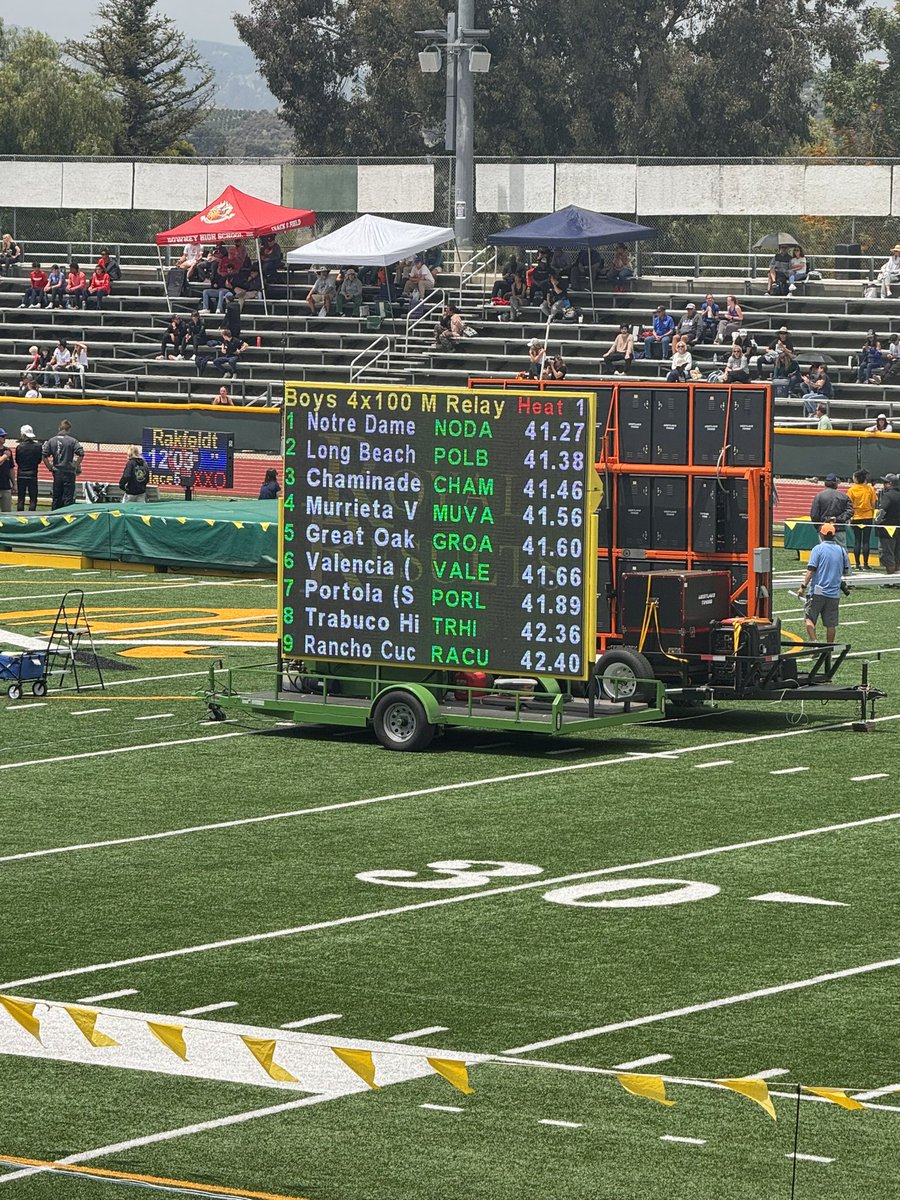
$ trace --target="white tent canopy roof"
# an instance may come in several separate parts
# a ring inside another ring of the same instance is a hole
[[[417,253],[452,240],[455,236],[452,228],[413,224],[365,214],[339,229],[289,252],[286,261],[291,264],[310,264],[372,266],[386,266]]]

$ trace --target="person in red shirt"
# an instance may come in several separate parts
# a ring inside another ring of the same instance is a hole
[[[87,303],[95,305],[98,310],[102,309],[103,298],[109,295],[111,288],[110,278],[105,268],[99,262],[91,278],[87,291]]]
[[[48,282],[48,275],[42,270],[40,262],[34,261],[32,267],[29,278],[30,285],[26,291],[24,302],[18,307],[43,308],[44,290]]]
[[[73,261],[70,266],[67,278],[66,295],[66,308],[83,308],[87,295],[87,281],[84,273],[77,262]]]

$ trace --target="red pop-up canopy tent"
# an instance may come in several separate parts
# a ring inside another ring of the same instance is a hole
[[[317,219],[314,211],[285,207],[244,193],[231,185],[202,211],[176,227],[154,235],[157,247],[193,243],[214,243],[236,238],[254,238],[257,242],[257,261],[259,257],[259,238],[267,235],[315,225]],[[263,297],[265,306],[265,285],[261,274]],[[162,261],[160,252],[160,268],[162,272]]]

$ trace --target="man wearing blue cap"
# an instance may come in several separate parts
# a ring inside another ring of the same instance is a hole
[[[846,494],[838,489],[839,480],[836,474],[830,473],[824,479],[824,488],[817,493],[812,502],[810,513],[811,520],[818,528],[825,522],[833,523],[836,531],[835,540],[842,546],[846,546],[846,526],[853,516],[852,502]]]
[[[6,433],[5,429],[0,429],[0,512],[11,512],[11,502],[14,471],[14,456],[13,449],[5,443]]]

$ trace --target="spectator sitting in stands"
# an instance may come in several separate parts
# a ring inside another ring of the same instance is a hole
[[[778,249],[770,263],[768,271],[768,282],[767,295],[786,295],[788,288],[788,280],[792,255],[790,245],[779,245]]]
[[[120,281],[122,277],[122,272],[116,257],[112,256],[108,248],[102,249],[97,261],[97,268],[106,272],[109,276],[112,282]]]
[[[248,253],[242,239],[236,237],[231,251],[226,253],[226,257],[220,266],[220,274],[235,275],[243,269],[248,260]]]
[[[48,364],[48,369],[45,373],[44,380],[46,386],[52,379],[52,385],[56,388],[61,387],[61,370],[68,370],[71,362],[72,354],[65,339],[59,339],[58,343],[52,354]]]
[[[416,254],[403,288],[403,297],[408,299],[412,309],[413,305],[413,295],[418,292],[419,304],[423,303],[427,293],[434,289],[435,283],[434,277],[430,269],[426,266],[422,254]]]
[[[531,338],[528,343],[528,353],[529,361],[527,369],[527,376],[531,379],[537,379],[541,378],[544,372],[544,362],[546,355],[545,346],[536,338]]]
[[[0,242],[0,275],[6,275],[13,276],[17,274],[17,266],[22,257],[22,249],[10,233],[4,233]]]
[[[343,315],[348,312],[355,317],[359,317],[363,293],[363,286],[354,267],[348,267],[341,283],[336,292],[335,302],[338,315]]]
[[[549,288],[550,282],[549,255],[546,250],[538,250],[534,264],[526,270],[526,281],[528,288],[528,295],[529,303],[533,304],[543,302]]]
[[[29,278],[29,286],[26,290],[23,303],[18,306],[21,308],[42,308],[44,295],[48,280],[47,274],[42,270],[40,262],[34,261],[32,267]]]
[[[631,262],[631,257],[627,247],[623,242],[615,245],[610,268],[607,272],[607,278],[614,284],[613,291],[619,293],[625,292],[625,283],[635,275]]]
[[[90,280],[87,291],[87,305],[95,304],[98,310],[102,309],[104,298],[110,294],[111,288],[110,274],[98,264]]]
[[[700,340],[702,328],[702,321],[694,303],[689,302],[683,315],[679,321],[675,331],[677,336],[691,346]]]
[[[393,285],[398,288],[403,288],[409,275],[413,262],[409,259],[402,259],[388,269],[393,271]]]
[[[195,310],[184,328],[183,338],[180,352],[185,358],[189,358],[196,354],[206,350],[211,343],[205,325],[199,312]]]
[[[32,399],[41,398],[41,393],[39,389],[38,384],[34,376],[30,374],[27,374],[21,379],[19,391],[25,398]]]
[[[183,319],[178,316],[172,316],[161,341],[161,353],[156,356],[157,360],[181,360],[183,356],[183,348],[187,332]]]
[[[804,255],[801,247],[795,245],[792,249],[791,259],[789,264],[788,277],[788,292],[792,293],[796,292],[796,283],[804,281],[808,273],[807,259]]]
[[[86,372],[89,366],[88,348],[85,342],[74,342],[69,365],[69,377],[64,387],[69,388],[80,387],[83,392],[85,382]]]
[[[653,350],[659,348],[659,354],[655,356],[665,359],[669,356],[672,337],[675,330],[675,324],[673,318],[667,312],[665,306],[661,304],[657,309],[652,321],[652,332],[644,336],[644,357],[648,359],[654,357]]]
[[[77,262],[73,261],[70,265],[65,292],[65,308],[71,308],[80,309],[84,306],[87,295],[87,281],[84,273]]]
[[[689,349],[689,344],[686,340],[676,335],[673,344],[673,352],[671,360],[671,368],[666,377],[667,382],[673,382],[686,383],[688,379],[688,374],[691,370],[693,365],[692,356]]]
[[[900,332],[893,334],[886,353],[889,360],[892,361],[900,360]]]
[[[604,273],[604,258],[593,248],[583,248],[579,252],[571,266],[569,273],[570,285],[572,289],[581,291],[591,287],[592,283],[597,283]]]
[[[621,323],[619,331],[608,350],[600,359],[601,372],[605,366],[613,366],[617,375],[625,374],[629,369],[634,358],[634,338],[627,323]],[[617,364],[621,364],[622,370],[618,368]]]
[[[465,323],[455,304],[450,304],[445,305],[440,319],[435,328],[435,346],[441,350],[454,350],[459,341],[465,334]]]
[[[283,251],[273,233],[261,239],[260,245],[259,260],[265,282],[272,280],[283,265],[284,258]]]
[[[226,326],[221,329],[221,343],[217,346],[208,347],[206,354],[197,353],[196,359],[197,375],[202,376],[209,364],[222,372],[225,378],[232,378],[236,372],[238,359],[248,348],[248,343],[234,336]]]
[[[39,349],[35,344],[29,348],[30,359],[24,369],[26,374],[39,375],[45,384],[47,380],[45,373],[52,357],[48,346],[43,346]]]
[[[44,293],[47,298],[48,306],[54,308],[62,308],[65,303],[65,293],[66,277],[64,272],[57,264],[53,264],[49,273],[47,283],[44,289]]]
[[[763,375],[763,367],[773,364],[780,349],[785,346],[794,354],[794,346],[786,326],[782,326],[779,330],[775,340],[766,351],[758,356],[756,362],[756,378],[761,379]]]
[[[310,315],[314,316],[318,313],[324,317],[329,315],[334,301],[336,288],[334,282],[330,277],[330,273],[328,267],[323,267],[317,270],[316,278],[306,297],[306,301]]]
[[[567,367],[561,355],[557,354],[552,357],[545,360],[545,364],[544,377],[556,380],[566,379]]]
[[[830,431],[834,428],[833,423],[828,415],[827,406],[821,402],[816,405],[814,416],[817,422],[816,427],[817,431]]]
[[[806,387],[802,379],[800,365],[790,348],[785,345],[777,351],[773,365],[772,380],[775,397],[783,398],[789,395],[800,395]]]
[[[234,406],[235,402],[232,398],[227,388],[224,384],[213,399],[211,403],[215,406]]]
[[[714,341],[718,330],[720,308],[712,294],[707,294],[700,308],[701,330],[699,341],[705,343]]]
[[[722,344],[727,336],[733,337],[739,331],[743,321],[743,311],[741,306],[734,295],[728,295],[726,299],[726,306],[724,314],[718,324],[717,334],[715,340],[716,344]]]
[[[234,298],[234,283],[231,275],[226,275],[219,286],[214,285],[203,290],[202,297],[202,305],[200,312],[209,315],[222,315],[225,311],[225,306],[228,301]],[[214,311],[212,305],[215,298],[216,307]]]
[[[865,432],[870,433],[893,433],[893,426],[888,420],[885,414],[881,413],[877,415],[876,422],[872,425],[866,428]]]
[[[819,401],[833,399],[833,387],[824,362],[812,366],[802,377],[805,390],[802,396],[803,402],[803,416],[813,416]]]
[[[523,306],[526,302],[528,290],[524,271],[520,270],[515,273],[512,286],[508,297],[509,301],[509,311],[507,315],[500,314],[500,320],[512,321],[521,319]]]
[[[244,266],[232,279],[234,294],[242,310],[246,300],[257,298],[261,285],[261,279],[258,264],[247,261]]]
[[[185,269],[187,279],[191,280],[195,271],[204,257],[204,249],[202,244],[198,242],[192,242],[185,245],[181,256],[176,265],[178,268]]]
[[[887,299],[891,297],[891,288],[900,283],[900,243],[892,249],[890,258],[879,268],[878,281],[880,288],[880,299]]]
[[[877,382],[877,378],[874,378],[884,365],[885,361],[880,342],[871,331],[858,356],[857,383]]]
[[[264,481],[260,488],[258,499],[262,500],[273,500],[277,499],[281,489],[277,477],[277,472],[275,468],[268,468],[266,472]]]
[[[736,341],[732,347],[731,354],[725,365],[721,382],[728,383],[750,383],[750,378],[748,360],[741,344]]]
[[[555,274],[551,274],[550,281],[550,289],[540,307],[540,312],[543,317],[550,320],[563,319],[567,310],[573,306],[567,292],[565,281]]]
[[[494,283],[491,294],[491,301],[507,299],[511,291],[516,275],[516,270],[507,265],[500,279]]]

